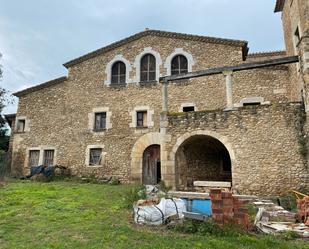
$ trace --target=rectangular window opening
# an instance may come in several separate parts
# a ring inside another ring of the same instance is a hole
[[[40,150],[30,150],[29,153],[29,167],[35,167],[39,165],[39,162]]]
[[[95,131],[101,131],[106,129],[106,112],[102,112],[98,113],[95,113],[95,117],[94,128]]]
[[[54,150],[44,150],[43,165],[48,167],[49,166],[53,166],[54,164]]]
[[[25,120],[23,119],[19,119],[17,122],[17,132],[25,132]]]
[[[92,148],[94,149],[90,149],[90,152],[89,157],[90,155],[89,161],[89,165],[92,166],[101,165],[102,157],[102,149],[100,148]]]
[[[250,103],[243,103],[243,106],[257,106],[262,104],[259,102],[252,102]]]
[[[137,121],[136,126],[139,128],[147,128],[148,124],[147,126],[147,111],[138,111],[137,114]]]
[[[193,106],[186,106],[188,107],[183,107],[183,112],[194,112],[195,111],[195,107]]]

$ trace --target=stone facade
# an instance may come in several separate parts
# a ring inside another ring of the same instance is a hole
[[[117,177],[123,182],[141,182],[145,163],[145,150],[152,145],[161,145],[160,173],[167,184],[184,189],[194,180],[219,180],[232,181],[233,187],[241,193],[249,193],[270,195],[282,193],[289,188],[307,188],[308,177],[307,160],[299,151],[299,142],[304,136],[305,122],[301,119],[302,110],[300,104],[289,104],[301,100],[292,75],[292,67],[284,65],[238,72],[233,72],[233,88],[228,89],[233,95],[231,111],[225,111],[227,104],[225,78],[224,74],[171,82],[168,86],[168,116],[166,122],[159,122],[162,115],[162,86],[158,81],[159,77],[170,73],[171,60],[179,53],[188,59],[188,72],[249,62],[284,57],[286,52],[276,52],[247,55],[247,42],[158,31],[148,30],[137,34],[64,64],[68,69],[69,75],[17,93],[19,103],[16,121],[21,120],[25,122],[24,132],[19,132],[15,129],[12,145],[13,154],[12,173],[16,175],[27,174],[29,170],[29,155],[31,150],[38,150],[40,161],[44,163],[44,154],[46,150],[54,150],[54,163],[69,167],[73,175],[99,177],[110,175]],[[156,80],[149,83],[140,83],[140,63],[142,56],[148,53],[152,54],[156,60]],[[113,63],[121,60],[126,66],[126,84],[115,86],[111,83],[111,70]],[[106,112],[106,128],[101,130],[94,130],[95,116],[98,112]],[[147,111],[147,125],[141,128],[136,125],[136,111]],[[100,161],[96,166],[90,165],[90,149],[102,149]],[[193,114],[180,114],[183,107],[191,105],[196,109]],[[230,159],[231,170],[226,169],[226,163]],[[247,103],[254,106],[246,107]]]
[[[170,151],[169,160],[173,161],[176,166],[176,171],[181,175],[183,170],[179,169],[182,165],[177,164],[178,151],[182,144],[193,137],[199,138],[200,141],[189,143],[191,147],[201,144],[201,141],[206,141],[209,137],[214,138],[224,144],[231,156],[233,187],[241,193],[264,195],[270,195],[274,193],[283,194],[297,186],[304,189],[308,187],[308,183],[309,179],[308,170],[304,165],[306,159],[299,153],[300,147],[299,140],[301,139],[300,128],[303,124],[303,111],[300,104],[275,104],[256,107],[244,107],[232,112],[217,111],[201,112],[189,114],[177,114],[169,116],[169,121],[168,132],[171,136],[171,140],[167,144],[167,151]],[[210,172],[207,170],[197,172],[193,172],[192,175],[195,181],[198,180]],[[186,157],[188,161],[200,160],[201,151],[198,156],[192,153]],[[201,169],[203,165],[203,161],[198,163]],[[178,177],[176,173],[176,178],[182,179]],[[181,159],[182,162],[187,160]]]

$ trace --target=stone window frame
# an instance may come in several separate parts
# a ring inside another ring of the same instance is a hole
[[[140,80],[140,74],[141,60],[143,56],[147,54],[151,54],[155,57],[156,61],[156,74],[155,81],[157,81],[158,82],[160,77],[161,77],[160,71],[160,67],[162,64],[162,62],[160,54],[152,49],[152,47],[146,47],[148,48],[144,48],[144,49],[140,54],[136,56],[135,60],[134,65],[136,71],[135,80],[135,81],[138,85],[141,81]]]
[[[21,133],[29,132],[30,130],[30,120],[25,116],[19,116],[15,118],[17,119],[16,120],[14,129],[15,133]],[[24,130],[21,132],[22,131],[18,131],[18,126],[19,121],[22,121],[23,119],[25,123],[24,126]]]
[[[88,145],[86,149],[85,158],[85,166],[88,168],[100,168],[104,167],[105,163],[106,157],[107,152],[104,151],[104,148],[105,146],[101,144],[97,144],[95,145]],[[101,164],[99,165],[90,165],[90,150],[93,149],[102,149],[102,155]]]
[[[93,108],[92,112],[88,114],[88,129],[92,132],[99,133],[103,133],[107,131],[112,128],[112,123],[111,121],[112,113],[109,108],[110,107],[95,107],[97,108]],[[95,128],[95,114],[97,113],[101,113],[104,112],[106,113],[106,124],[105,129],[96,131]]]
[[[179,112],[183,112],[183,108],[186,107],[192,107],[193,105],[195,113],[197,110],[198,112],[198,109],[195,103],[182,103],[179,109]]]
[[[148,106],[137,106],[131,111],[129,113],[131,117],[132,122],[129,124],[130,128],[134,128],[139,130],[144,129],[146,129],[154,127],[153,114],[154,116],[154,110],[152,109]],[[141,112],[139,111],[146,111],[147,113],[147,127],[137,127],[137,112]]]
[[[38,166],[41,165],[43,165],[44,159],[44,151],[47,150],[52,150],[54,151],[53,160],[53,165],[56,165],[57,163],[57,155],[58,151],[57,151],[56,147],[52,146],[40,146],[36,147],[30,147],[26,149],[26,153],[25,168],[29,168],[29,163],[30,151],[34,150],[39,151],[39,159]]]
[[[182,56],[186,57],[188,64],[188,73],[192,72],[192,67],[194,66],[195,62],[193,58],[192,54],[191,54],[183,49],[184,48],[176,48],[173,53],[170,54],[166,59],[164,66],[166,70],[167,74],[167,75],[171,75],[171,64],[174,57],[178,55],[182,55]]]
[[[126,85],[132,83],[132,81],[130,78],[130,72],[132,71],[132,67],[129,61],[127,59],[126,60],[122,54],[117,54],[112,60],[107,63],[105,71],[106,75],[105,85],[110,87],[111,85],[112,71],[112,67],[116,62],[120,61],[124,63],[126,68],[126,81],[124,85]]]

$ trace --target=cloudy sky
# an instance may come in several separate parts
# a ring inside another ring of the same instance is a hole
[[[66,69],[61,65],[74,58],[148,28],[210,36],[245,40],[249,41],[250,52],[278,50],[284,49],[282,29],[280,19],[280,14],[273,14],[275,0],[138,0],[119,0],[115,1],[95,0],[0,0],[0,52],[4,55],[0,62],[3,66],[4,74],[2,85],[10,91],[14,92],[66,74]],[[17,103],[5,107],[4,113],[11,113],[16,112]]]

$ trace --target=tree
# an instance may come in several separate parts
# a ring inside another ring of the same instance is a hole
[[[6,158],[7,160],[6,153],[4,153],[8,150],[8,146],[9,138],[7,134],[7,127],[6,122],[2,114],[3,108],[5,107],[6,99],[6,91],[1,85],[0,87],[0,188],[2,184],[3,186],[4,176],[6,175],[7,169],[7,163]],[[3,71],[1,64],[0,65],[0,82],[2,81]],[[2,58],[2,54],[0,52],[0,59]]]

